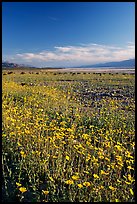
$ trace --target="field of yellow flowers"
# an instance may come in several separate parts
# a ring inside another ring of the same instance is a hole
[[[22,73],[18,72],[9,73],[5,70],[2,79],[2,201],[8,202],[12,201],[23,202],[121,202],[134,202],[135,184],[135,172],[134,168],[135,158],[135,75],[123,73],[74,73],[68,72],[64,73],[60,72],[26,72]]]

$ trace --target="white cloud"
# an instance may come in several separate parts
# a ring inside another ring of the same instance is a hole
[[[66,66],[64,65],[71,66],[75,65],[73,66],[88,64],[92,64],[105,62],[116,61],[124,60],[132,58],[135,58],[135,44],[131,42],[128,42],[126,46],[122,47],[116,46],[107,45],[93,44],[94,43],[86,44],[82,44],[79,46],[55,46],[53,51],[47,51],[47,50],[36,53],[19,53],[14,56],[14,59],[16,59],[16,61],[20,61],[24,63],[26,63],[30,62],[35,65],[37,64],[38,66],[42,65],[46,66],[50,65],[51,66]]]
[[[52,16],[48,16],[49,19],[55,21],[59,20],[58,19],[58,18]]]

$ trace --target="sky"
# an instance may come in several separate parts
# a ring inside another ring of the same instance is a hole
[[[38,67],[68,67],[85,65],[115,61],[120,61],[135,58],[135,2],[2,2],[2,60],[17,63],[30,65]]]

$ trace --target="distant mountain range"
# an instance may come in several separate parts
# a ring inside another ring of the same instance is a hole
[[[77,67],[79,68],[98,68],[105,67],[110,68],[108,67],[113,68],[111,67],[118,68],[135,68],[135,59],[131,59],[127,60],[114,62],[101,63],[92,65],[85,65]]]
[[[135,68],[135,59],[131,59],[127,60],[114,62],[101,63],[92,65],[86,65],[74,67],[72,68],[104,68],[102,67],[109,68],[113,68],[111,67],[118,68]],[[13,63],[6,61],[4,62],[2,62],[2,68],[37,68],[34,66],[27,65],[21,64]]]
[[[19,67],[19,65],[15,63],[6,62],[2,62],[2,67],[12,68],[17,67]]]
[[[31,67],[32,68],[36,68],[29,65],[20,64],[8,62],[9,61],[5,61],[3,62],[2,63],[2,68],[21,68],[22,67],[27,68]]]

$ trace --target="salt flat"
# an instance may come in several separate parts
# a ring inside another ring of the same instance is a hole
[[[62,69],[56,69],[53,71],[68,72],[93,72],[97,73],[108,72],[106,73],[110,72],[119,73],[119,72],[126,73],[135,73],[135,69],[120,68],[64,68]]]

